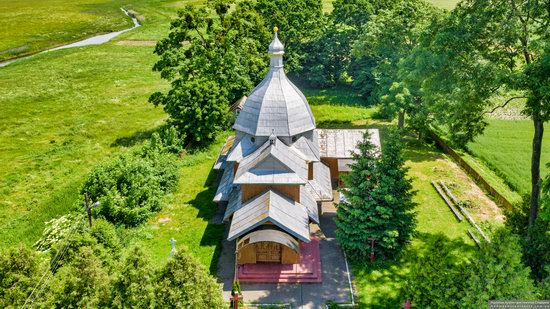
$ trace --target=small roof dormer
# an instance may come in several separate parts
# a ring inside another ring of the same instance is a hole
[[[278,29],[275,27],[273,40],[269,46],[270,65],[268,73],[261,83],[253,90],[246,100],[242,109],[237,118],[233,127],[235,130],[243,132],[253,136],[269,136],[272,134],[282,137],[288,137],[303,133],[315,129],[315,121],[307,100],[303,94],[287,77],[284,71],[283,66],[284,45],[279,40],[277,34]]]

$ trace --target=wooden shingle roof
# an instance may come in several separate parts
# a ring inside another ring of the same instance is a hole
[[[304,206],[272,190],[269,190],[264,193],[247,202],[233,214],[228,237],[230,241],[265,223],[270,222],[296,238],[305,242],[309,242],[309,219],[307,210]]]

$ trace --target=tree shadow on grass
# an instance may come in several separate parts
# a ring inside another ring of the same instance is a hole
[[[221,242],[223,238],[224,228],[224,224],[217,224],[211,223],[211,219],[219,208],[213,200],[216,190],[215,185],[215,181],[217,173],[211,169],[204,185],[208,189],[199,192],[189,204],[198,210],[197,218],[200,218],[208,222],[201,239],[200,246],[214,246],[214,253],[210,263],[209,269],[212,274],[217,273],[217,266],[219,257],[221,253]]]
[[[154,133],[159,131],[162,127],[141,131],[138,131],[129,136],[121,137],[117,138],[115,141],[110,144],[110,147],[131,147],[137,144],[139,144],[149,139],[150,139],[153,134]]]
[[[353,271],[357,286],[367,285],[367,289],[358,291],[359,294],[368,293],[369,304],[360,302],[359,308],[400,308],[406,299],[403,291],[410,271],[416,265],[415,261],[420,257],[431,254],[429,244],[433,242],[438,237],[438,234],[422,233],[417,233],[413,242],[407,245],[406,249],[397,260],[392,260],[373,264],[358,262],[352,262]],[[446,245],[452,252],[459,259],[469,256],[476,248],[475,246],[468,244],[462,239],[450,239],[446,238]]]

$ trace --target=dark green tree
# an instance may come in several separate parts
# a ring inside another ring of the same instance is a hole
[[[357,57],[368,57],[375,61],[371,74],[376,82],[371,93],[370,101],[382,103],[386,115],[398,115],[398,127],[403,129],[405,113],[415,114],[421,105],[421,96],[418,88],[407,85],[399,74],[399,63],[409,55],[413,49],[417,47],[426,28],[435,20],[439,19],[442,15],[442,11],[422,0],[403,0],[390,9],[382,10],[371,18],[365,26],[364,30],[357,40],[354,46],[354,52]]]
[[[268,33],[263,25],[263,19],[254,11],[252,3],[246,1],[238,4],[234,10],[229,11],[232,1],[210,0],[205,7],[187,6],[178,12],[178,17],[171,24],[171,30],[168,37],[158,42],[154,52],[161,57],[153,69],[161,73],[161,77],[171,83],[171,88],[165,92],[156,92],[150,97],[150,101],[157,106],[163,106],[169,115],[171,123],[176,126],[186,140],[195,146],[210,142],[218,131],[226,127],[228,123],[228,105],[249,91],[260,80],[267,65],[266,45],[260,43],[267,41]]]
[[[145,254],[142,248],[135,246],[128,253],[125,259],[122,263],[116,276],[113,282],[111,296],[111,307],[118,308],[153,308],[155,303],[154,286],[155,274],[154,270],[151,266],[151,261]]]
[[[544,47],[550,36],[550,17],[549,2],[545,0],[535,0],[519,1],[465,0],[460,2],[447,19],[442,22],[434,24],[436,34],[424,43],[421,48],[414,53],[417,73],[411,75],[418,77],[418,84],[422,84],[423,96],[438,123],[446,127],[457,144],[464,145],[483,131],[487,124],[484,118],[486,114],[499,107],[503,107],[513,100],[526,99],[524,113],[534,121],[534,135],[532,147],[531,173],[532,183],[529,226],[533,226],[538,214],[540,187],[540,158],[544,125],[549,118],[550,102],[548,98],[548,67]],[[506,97],[500,105],[494,103],[497,98]]]
[[[322,1],[318,0],[280,0],[276,1],[266,0],[257,0],[254,8],[262,18],[267,31],[271,31],[272,27],[277,26],[279,29],[279,37],[285,46],[285,70],[289,72],[296,72],[301,69],[304,60],[311,56],[308,49],[309,43],[315,40],[321,35],[326,23],[326,19],[323,13]],[[264,40],[262,43],[265,48],[269,42]]]
[[[488,301],[493,299],[504,300],[522,299],[527,300],[533,299],[536,295],[536,289],[529,274],[529,268],[522,263],[521,248],[519,244],[519,237],[502,228],[491,233],[491,243],[483,242],[479,250],[465,253],[465,244],[460,242],[453,242],[444,236],[439,236],[427,242],[427,246],[411,267],[412,271],[408,276],[404,289],[405,297],[411,299],[415,307],[422,308],[486,308]]]
[[[221,287],[212,276],[209,275],[207,269],[190,254],[184,246],[168,262],[160,272],[156,280],[156,302],[159,307],[174,308],[223,308],[225,305],[221,295]]]
[[[459,307],[460,301],[459,295],[463,279],[463,275],[460,273],[459,266],[461,261],[457,256],[455,252],[456,247],[443,233],[428,237],[424,250],[416,258],[411,266],[411,271],[408,275],[403,288],[405,299],[410,299],[415,308],[454,308]]]
[[[336,224],[337,228],[336,234],[340,244],[345,251],[353,258],[359,259],[368,257],[370,241],[367,239],[372,236],[368,231],[372,228],[371,213],[378,207],[377,202],[372,197],[372,193],[375,189],[377,185],[377,175],[378,151],[375,145],[371,143],[370,136],[367,132],[362,142],[358,146],[360,153],[354,155],[355,162],[351,166],[351,172],[349,176],[344,179],[346,184],[347,189],[341,191],[341,195],[345,196],[345,200],[341,200],[337,210]]]
[[[39,279],[44,266],[40,262],[40,256],[34,251],[23,246],[9,249],[0,253],[0,307],[5,308],[21,308],[35,286]]]
[[[104,268],[101,261],[95,256],[93,250],[89,247],[82,247],[70,264],[64,266],[58,271],[50,282],[49,291],[46,295],[46,307],[67,308],[95,308],[107,305],[110,291],[110,279],[107,269]]]
[[[369,238],[377,238],[375,252],[385,258],[392,258],[396,256],[410,239],[416,225],[415,216],[413,212],[415,205],[412,201],[413,192],[410,180],[406,178],[407,170],[404,166],[400,137],[397,132],[392,132],[387,139],[381,155],[376,148],[370,141],[370,136],[367,132],[363,141],[359,146],[360,154],[355,155],[355,163],[351,166],[352,172],[345,180],[347,188],[340,192],[345,196],[345,201],[338,206],[336,223],[337,227],[337,236],[342,246],[350,256],[359,259],[367,257],[370,252],[370,243]]]

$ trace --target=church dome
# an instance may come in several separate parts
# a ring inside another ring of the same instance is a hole
[[[287,77],[283,68],[283,61],[284,47],[277,36],[277,28],[275,32],[273,40],[269,46],[270,66],[269,71],[263,80],[250,94],[237,118],[233,127],[236,130],[255,136],[269,136],[274,133],[277,136],[292,136],[306,132],[315,129],[315,121],[307,100],[303,94]]]

